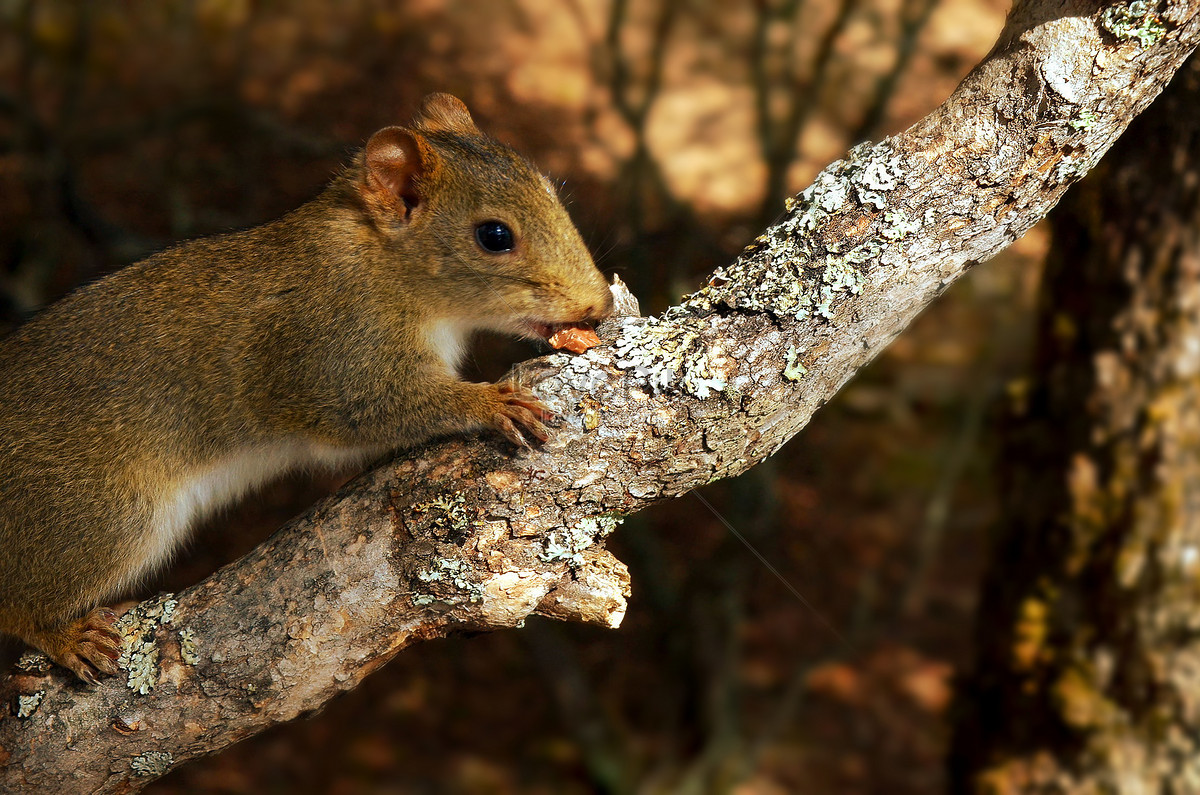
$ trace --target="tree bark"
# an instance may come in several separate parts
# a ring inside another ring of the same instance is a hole
[[[624,611],[629,582],[624,567],[603,549],[603,539],[621,517],[724,476],[738,475],[776,450],[949,283],[1023,234],[1095,163],[1135,115],[1152,100],[1200,39],[1200,0],[1170,0],[1162,8],[1032,0],[1015,7],[995,48],[942,106],[907,132],[874,145],[861,145],[825,170],[770,229],[704,288],[658,318],[621,317],[600,329],[607,344],[576,357],[561,353],[526,363],[515,374],[563,417],[551,440],[540,449],[515,455],[493,439],[455,440],[402,455],[359,479],[239,561],[182,593],[142,603],[128,623],[127,675],[88,691],[33,662],[1,685],[10,713],[0,717],[0,784],[8,791],[131,792],[188,758],[214,751],[280,721],[315,710],[412,643],[445,634],[517,626],[530,613],[617,626]]]
[[[1192,57],[1160,99],[1134,123],[1108,159],[1057,214],[1040,315],[1036,368],[1023,415],[1010,422],[1005,443],[1008,510],[981,606],[978,668],[964,692],[956,761],[956,791],[1007,793],[1200,793],[1200,613],[1196,608],[1200,567],[1200,180],[1200,58]]]

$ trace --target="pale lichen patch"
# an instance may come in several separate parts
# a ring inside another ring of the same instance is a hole
[[[146,640],[123,645],[123,650],[119,663],[128,672],[127,683],[128,687],[138,693],[145,695],[156,686],[159,671],[158,666],[159,653],[156,645],[153,640]]]
[[[127,687],[143,695],[155,688],[159,674],[159,652],[155,638],[156,631],[161,626],[171,624],[177,604],[172,594],[163,594],[135,606],[119,618],[114,626],[121,639],[121,653],[117,664],[127,672]]]
[[[821,279],[831,292],[845,291],[856,295],[861,293],[866,280],[861,272],[849,262],[835,258],[828,258]]]
[[[17,708],[16,717],[23,719],[27,719],[31,717],[37,709],[45,695],[45,690],[39,690],[29,695],[17,695]]]
[[[577,414],[569,403],[559,403],[563,395],[596,394],[604,387],[609,377],[608,372],[601,365],[609,362],[611,354],[607,347],[598,347],[579,355],[555,354],[548,357],[547,361],[556,371],[554,375],[541,382],[538,387],[539,395],[547,405],[558,410],[565,419],[576,421]],[[623,328],[640,325],[639,318],[621,317],[608,322]],[[580,418],[586,423],[589,415],[585,412]],[[600,417],[597,411],[594,420]]]
[[[474,523],[466,508],[465,497],[460,494],[446,496],[439,496],[431,500],[411,506],[413,511],[428,519],[433,527],[452,533],[465,533],[471,530]]]
[[[1065,122],[1076,132],[1081,132],[1086,131],[1092,127],[1098,119],[1097,114],[1093,111],[1085,109],[1081,109],[1074,117],[1070,118]]]
[[[1083,149],[1074,151],[1063,156],[1057,163],[1051,173],[1049,180],[1050,184],[1063,184],[1075,181],[1081,178],[1095,167],[1104,151]]]
[[[892,194],[905,186],[903,158],[890,139],[875,145],[864,144],[851,149],[846,158],[829,165],[797,199],[787,202],[788,215],[752,244],[733,264],[715,273],[707,286],[688,298],[683,307],[710,310],[720,305],[743,310],[770,312],[774,317],[804,320],[815,316],[834,321],[839,296],[860,294],[872,280],[870,269],[877,264],[891,265],[902,261],[903,241],[920,230],[922,223],[898,208]],[[822,234],[819,230],[830,228],[829,219],[836,213],[841,213],[839,235]],[[892,274],[884,273],[875,278],[881,281]]]
[[[1148,0],[1134,0],[1130,3],[1110,6],[1106,8],[1101,17],[1101,25],[1120,40],[1135,40],[1143,47],[1150,47],[1159,41],[1166,33],[1166,27],[1157,12],[1157,3],[1153,3]]]
[[[555,528],[548,533],[543,550],[538,557],[545,562],[565,561],[573,568],[577,568],[583,564],[582,552],[613,532],[622,520],[613,516],[586,517],[571,526]]]
[[[181,660],[188,665],[196,665],[199,660],[198,646],[195,635],[193,630],[189,628],[182,628],[178,632]]]
[[[857,193],[859,202],[881,210],[887,205],[887,198],[885,194],[893,190],[899,185],[902,174],[900,165],[901,159],[898,154],[887,157],[880,157],[881,149],[867,147],[868,156],[858,163],[854,160],[855,149],[851,151],[850,168],[848,173]]]
[[[790,381],[798,381],[807,373],[807,369],[801,362],[799,357],[805,351],[802,349],[798,349],[794,346],[790,346],[787,353],[787,357],[783,373],[784,378]]]
[[[150,751],[131,759],[130,767],[134,774],[141,777],[154,777],[163,775],[168,771],[173,763],[173,756],[170,752],[162,751]]]
[[[481,601],[483,594],[482,586],[470,577],[470,568],[461,560],[442,557],[435,559],[430,567],[416,571],[416,578],[426,584],[443,583],[452,585],[458,590],[465,593],[467,601],[474,603]],[[421,598],[428,595],[413,596],[413,604],[420,606],[436,601],[438,597]]]
[[[884,212],[880,229],[882,237],[890,241],[899,240],[915,233],[921,228],[920,222],[907,216],[902,210]]]
[[[14,665],[19,669],[26,672],[36,674],[43,674],[48,672],[52,666],[50,659],[43,653],[39,651],[29,651],[22,654]]]
[[[674,307],[661,317],[623,323],[620,336],[613,344],[616,367],[631,371],[634,378],[642,381],[655,391],[681,391],[703,400],[713,393],[724,390],[727,384],[719,354],[711,349],[706,340],[705,332],[710,331],[715,318],[698,316],[681,307]]]

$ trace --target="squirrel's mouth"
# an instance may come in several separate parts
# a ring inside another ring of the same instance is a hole
[[[538,338],[551,343],[552,347],[560,347],[554,344],[554,338],[561,337],[564,333],[577,336],[582,333],[588,339],[595,337],[594,327],[599,322],[612,315],[612,302],[610,297],[608,303],[602,306],[598,313],[594,306],[590,306],[574,320],[552,322],[539,318],[525,316],[518,321],[519,332],[529,337]],[[600,344],[597,337],[595,344]]]
[[[571,326],[573,324],[563,323],[551,323],[527,320],[522,325],[528,334],[546,341],[561,329]]]
[[[525,321],[522,325],[530,335],[540,338],[556,350],[565,350],[578,354],[582,353],[602,343],[594,330],[592,324],[587,322],[565,323],[549,323],[533,321]]]

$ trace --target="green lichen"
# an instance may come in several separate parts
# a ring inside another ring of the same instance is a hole
[[[173,619],[177,603],[172,594],[164,594],[139,604],[120,617],[113,626],[121,638],[121,653],[117,664],[127,672],[127,686],[134,691],[144,695],[155,687],[159,673],[158,665],[159,653],[155,637],[158,627],[170,624]]]
[[[1113,5],[1105,9],[1100,20],[1103,27],[1119,39],[1126,40],[1137,40],[1142,47],[1148,47],[1158,42],[1166,33],[1166,27],[1157,12],[1158,4],[1142,0],[1134,0],[1126,4]]]
[[[130,768],[136,776],[143,777],[160,776],[167,773],[173,763],[173,757],[170,752],[160,751],[151,751],[133,758],[130,763]]]
[[[31,717],[37,709],[45,695],[45,691],[39,690],[32,694],[26,695],[18,695],[17,700],[17,717],[23,719],[27,719]]]
[[[427,594],[415,594],[411,600],[412,604],[419,607],[429,605],[438,600],[433,595]]]
[[[1083,109],[1075,116],[1066,120],[1067,125],[1077,132],[1085,131],[1091,128],[1098,118],[1097,114],[1094,111]]]
[[[572,526],[556,528],[549,532],[543,552],[539,553],[539,558],[545,562],[566,561],[571,568],[579,568],[583,563],[582,552],[613,532],[623,519],[615,516],[603,515],[601,516],[584,518]]]
[[[581,566],[583,562],[581,551],[591,544],[590,540],[580,545],[580,540],[564,529],[558,528],[549,533],[543,550],[538,557],[545,562],[566,561],[573,569]]]
[[[188,665],[195,665],[199,662],[198,646],[193,629],[187,628],[183,628],[178,631],[178,635],[180,646],[180,655],[183,662]]]
[[[717,392],[732,391],[738,358],[711,346],[709,332],[720,319],[714,313],[723,308],[768,313],[780,319],[836,321],[839,304],[877,284],[906,274],[906,239],[931,222],[929,216],[910,218],[894,193],[904,186],[903,158],[890,138],[878,144],[862,144],[821,172],[810,187],[784,204],[788,214],[750,245],[734,263],[715,272],[706,286],[657,318],[625,319],[613,348],[616,367],[631,371],[654,391],[678,391],[703,399]],[[852,221],[853,234],[838,236],[815,234],[834,213]],[[569,558],[573,553],[571,544],[558,537],[547,553]],[[788,364],[789,377],[801,375],[794,359]]]
[[[899,154],[888,158],[868,157],[861,162],[861,167],[856,170],[852,165],[848,173],[857,193],[860,204],[882,209],[886,206],[887,198],[885,194],[895,189],[900,183],[902,175]],[[873,150],[874,155],[879,150]]]
[[[1081,175],[1081,170],[1079,162],[1068,155],[1059,160],[1052,173],[1052,178],[1055,183],[1061,184]]]
[[[846,261],[830,257],[826,262],[822,275],[822,280],[828,287],[830,292],[844,291],[856,295],[861,293],[865,282],[865,276],[855,267]]]
[[[130,644],[123,644],[121,657],[119,663],[127,672],[127,686],[136,692],[145,695],[156,686],[159,671],[158,667],[159,653],[156,645],[153,640],[149,640]]]
[[[35,674],[43,674],[47,672],[51,669],[52,665],[51,661],[44,653],[36,651],[29,651],[22,654],[15,664],[17,668],[23,671]]]
[[[654,391],[681,391],[703,400],[727,387],[725,379],[715,371],[714,360],[720,353],[710,346],[704,335],[713,319],[699,317],[680,307],[672,307],[662,317],[624,323],[620,335],[613,345],[616,367],[633,371],[634,377],[645,382]]]
[[[794,346],[790,346],[787,355],[786,363],[783,371],[783,375],[787,380],[794,381],[799,381],[807,372],[807,368],[800,362],[799,357],[805,351],[802,349],[798,349]]]
[[[864,144],[851,149],[846,158],[829,165],[797,199],[787,202],[788,215],[756,240],[731,266],[716,273],[707,286],[686,300],[685,306],[706,310],[722,305],[737,309],[768,312],[777,317],[801,320],[817,317],[833,321],[840,297],[860,294],[872,280],[868,269],[877,262],[888,266],[902,260],[898,242],[921,229],[921,222],[896,209],[883,213],[878,212],[893,203],[891,194],[903,185],[903,159],[889,139],[876,145]],[[813,234],[834,213],[844,213],[867,220],[870,226],[846,240],[828,240]]]
[[[888,240],[899,240],[918,231],[922,225],[916,220],[908,217],[903,211],[888,211],[883,214],[882,223],[879,230],[882,237]]]
[[[469,532],[475,523],[465,507],[465,499],[462,494],[450,496],[440,496],[432,500],[414,505],[413,510],[428,515],[434,527],[454,533],[462,533]]]
[[[591,534],[596,538],[604,538],[611,534],[624,520],[623,516],[609,514],[605,514],[600,516],[584,518],[575,526],[581,530]]]
[[[432,568],[418,571],[416,576],[423,582],[427,583],[444,581],[452,577],[460,574],[463,568],[463,564],[461,561],[442,558],[435,560]]]
[[[821,287],[817,302],[813,310],[813,315],[829,320],[833,320],[833,311],[832,306],[834,295],[834,290],[830,287]]]
[[[468,576],[469,570],[463,561],[446,558],[437,558],[431,568],[420,570],[416,573],[416,578],[426,583],[441,582],[451,583],[457,589],[466,593],[469,601],[473,603],[481,601],[483,596],[483,588]],[[417,602],[417,596],[412,601],[419,606],[430,603],[427,601]],[[435,598],[431,597],[430,602]]]

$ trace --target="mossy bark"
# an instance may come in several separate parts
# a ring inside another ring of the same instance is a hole
[[[1102,163],[1053,215],[1053,243],[1041,302],[1034,373],[1028,383],[1012,391],[1013,411],[1002,441],[1006,512],[980,609],[978,666],[965,688],[953,765],[957,792],[1006,793],[1200,793],[1200,221],[1200,59],[1194,54],[1162,96],[1135,122]]]

